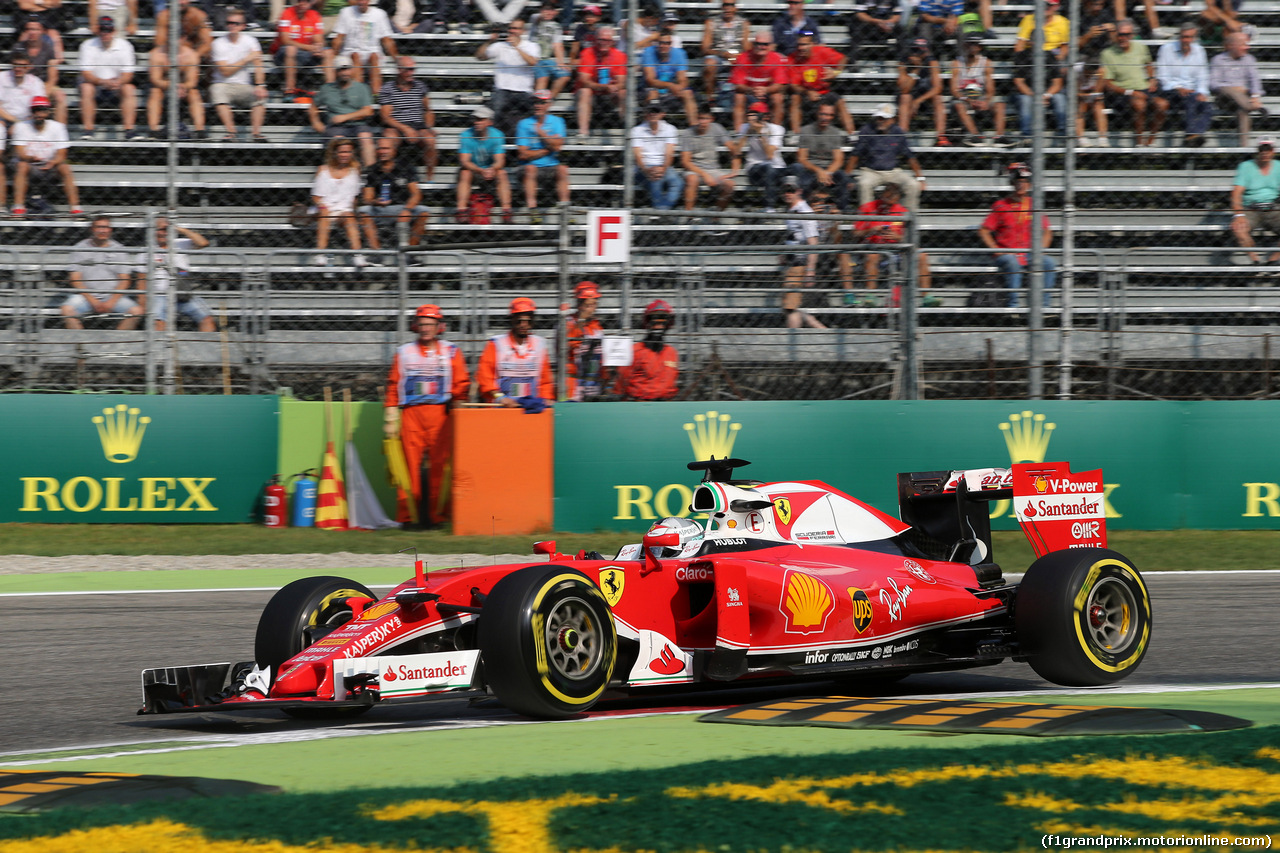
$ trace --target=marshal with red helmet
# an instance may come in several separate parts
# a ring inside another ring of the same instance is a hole
[[[285,586],[268,603],[258,624],[253,661],[148,669],[142,674],[144,713],[279,709],[302,714],[351,714],[399,697],[495,697],[517,713],[562,719],[591,709],[608,689],[638,694],[655,685],[802,678],[883,679],[1024,660],[1047,681],[1070,686],[1104,685],[1124,679],[1139,666],[1150,644],[1153,614],[1145,583],[1129,559],[1103,546],[1106,520],[1089,509],[1102,498],[1100,473],[1073,474],[1065,463],[900,473],[898,518],[822,482],[804,479],[762,482],[740,476],[745,460],[715,459],[688,464],[704,478],[693,487],[688,518],[665,518],[609,559],[597,553],[560,554],[552,541],[534,545],[549,561],[427,571],[419,560],[413,576],[380,599],[358,582],[340,577],[310,577]],[[1016,583],[1007,579],[993,555],[989,523],[990,502],[1013,499],[1037,552],[1045,549]],[[1097,524],[1098,538],[1075,537],[1070,524]]]
[[[507,407],[520,407],[530,414],[536,414],[553,404],[555,397],[554,381],[551,373],[548,342],[541,336],[532,333],[537,308],[534,300],[527,297],[517,297],[511,301],[508,312],[510,329],[508,333],[491,337],[482,354],[477,372],[481,400]]]
[[[645,336],[643,340],[634,344],[631,365],[619,368],[614,391],[628,399],[646,401],[671,400],[678,394],[679,360],[676,349],[664,341],[674,318],[674,310],[666,300],[656,299],[647,305],[643,314]]]

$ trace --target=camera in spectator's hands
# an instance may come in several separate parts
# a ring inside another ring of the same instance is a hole
[[[498,22],[492,24],[490,28],[490,35],[495,38],[500,39],[505,39],[508,35],[508,25],[505,23]]]

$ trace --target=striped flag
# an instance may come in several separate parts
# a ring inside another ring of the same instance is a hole
[[[317,528],[329,530],[348,530],[348,511],[343,476],[335,452],[333,442],[329,440],[326,444],[318,492],[315,522]]]

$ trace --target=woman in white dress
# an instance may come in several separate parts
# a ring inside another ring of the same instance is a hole
[[[330,259],[324,252],[328,245],[330,231],[336,219],[341,222],[351,248],[357,250],[362,248],[354,210],[356,199],[362,187],[360,168],[355,158],[355,144],[351,139],[338,137],[330,140],[325,150],[324,162],[317,170],[311,191],[312,201],[317,213],[317,248],[319,252],[314,261],[317,265],[327,265]],[[355,266],[365,266],[368,262],[361,253],[354,256]]]

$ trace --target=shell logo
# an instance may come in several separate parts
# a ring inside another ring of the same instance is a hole
[[[399,604],[394,601],[389,601],[369,607],[365,610],[360,617],[361,621],[374,621],[399,608]]]
[[[1037,493],[1044,494],[1048,488],[1048,481],[1046,477],[1042,476],[1037,476],[1033,481],[1033,486]]]
[[[834,609],[834,597],[830,588],[822,581],[810,575],[792,570],[785,576],[780,605],[780,610],[786,618],[785,632],[790,633],[811,634],[824,630],[826,620]]]

